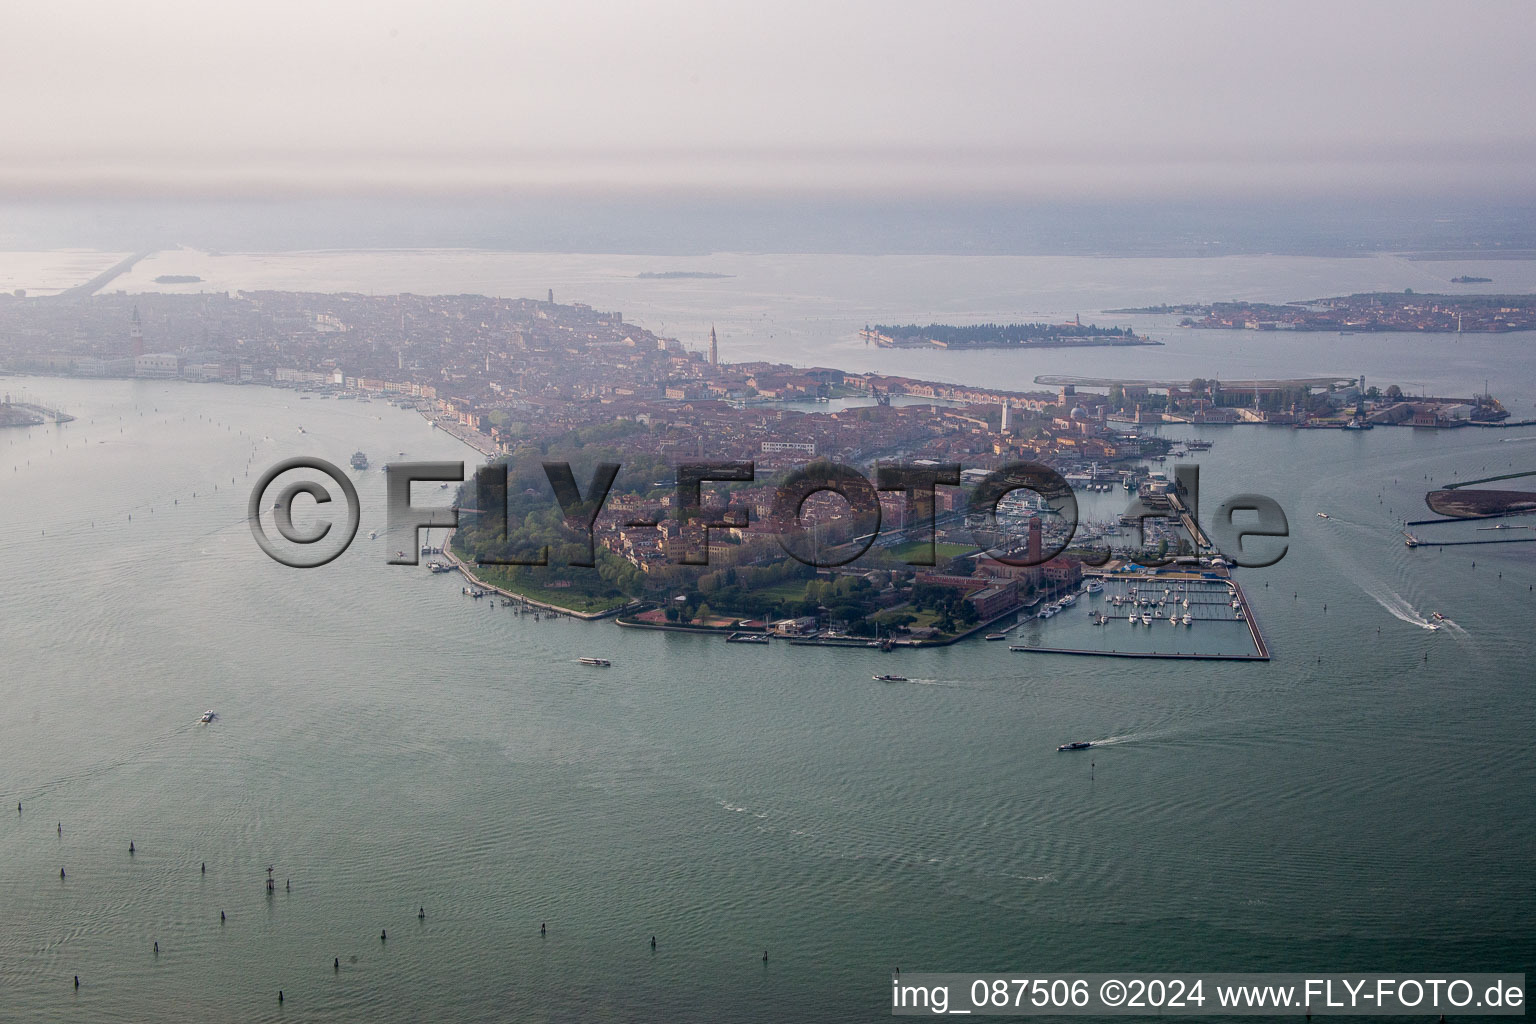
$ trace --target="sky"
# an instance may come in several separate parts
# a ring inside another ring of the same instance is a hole
[[[1536,19],[1526,3],[1121,2],[694,2],[303,0],[54,0],[11,8],[0,41],[0,197],[483,194],[534,189],[1048,197],[1383,195],[1531,195],[1536,142]]]

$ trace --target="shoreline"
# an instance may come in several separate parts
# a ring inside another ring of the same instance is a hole
[[[488,592],[518,600],[528,605],[552,611],[586,621],[596,621],[619,615],[627,605],[596,613],[583,612],[526,596],[486,582],[475,575],[470,566],[452,552],[451,546],[454,530],[449,530],[442,544],[442,557],[470,583]]]

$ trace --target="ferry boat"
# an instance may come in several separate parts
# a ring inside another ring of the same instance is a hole
[[[594,667],[610,667],[611,663],[608,659],[592,657],[581,657],[577,659],[579,664]]]
[[[1001,641],[1007,639],[1007,632],[999,632],[997,633],[990,633],[985,635],[984,639],[988,641]]]
[[[907,677],[894,674],[880,674],[872,676],[873,681],[892,682],[902,682],[909,681]]]
[[[1070,594],[1058,601],[1058,607],[1063,608],[1070,607],[1076,604],[1077,598],[1076,594]]]
[[[452,571],[452,567],[445,563],[433,561],[427,564],[427,568],[433,573],[442,573]]]
[[[1057,749],[1058,752],[1063,752],[1087,749],[1093,746],[1092,741],[1077,741],[1059,745]]]
[[[353,469],[358,470],[367,470],[369,463],[366,455],[363,451],[359,450],[352,455],[350,462]]]

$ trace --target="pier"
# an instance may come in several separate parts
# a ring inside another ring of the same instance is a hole
[[[1270,661],[1269,654],[1230,654],[1208,653],[1106,651],[1105,650],[1033,647],[1017,648],[1024,652],[1140,659],[1232,661]]]

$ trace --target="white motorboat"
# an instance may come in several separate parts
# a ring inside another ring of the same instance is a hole
[[[205,724],[210,723],[218,717],[215,711],[210,709],[204,712],[198,721]]]

